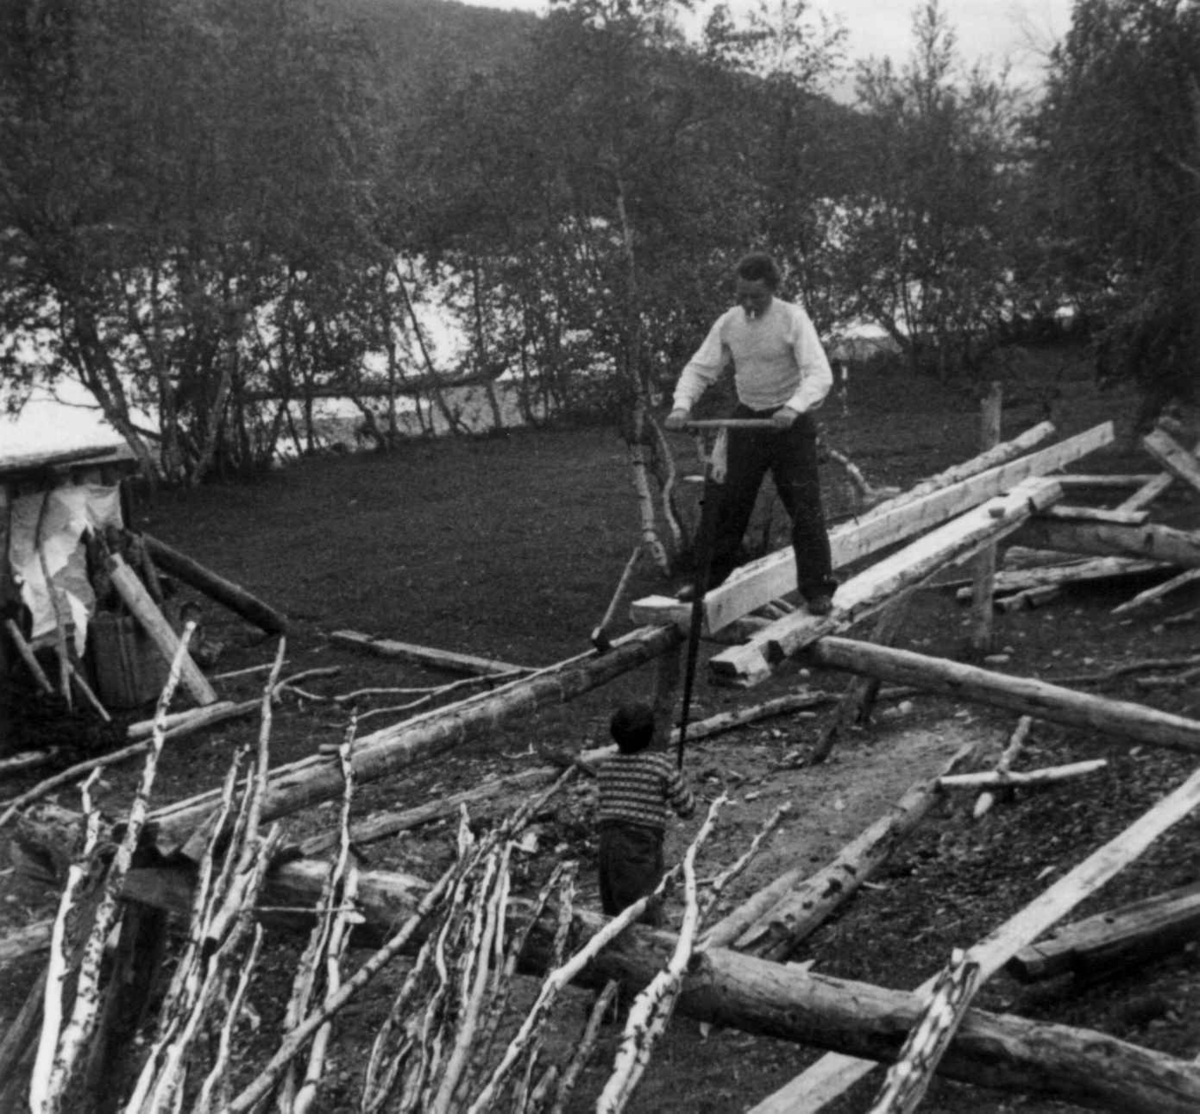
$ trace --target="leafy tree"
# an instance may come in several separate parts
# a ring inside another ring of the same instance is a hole
[[[1079,0],[1070,32],[1053,54],[1048,91],[1037,122],[1038,163],[1047,199],[1049,253],[1078,309],[1095,325],[1101,375],[1138,382],[1145,391],[1144,424],[1173,396],[1196,398],[1200,344],[1200,71],[1200,7],[1177,0]]]
[[[866,63],[860,70],[857,97],[866,122],[862,156],[867,171],[862,191],[847,209],[841,234],[843,279],[846,288],[858,291],[856,310],[862,317],[879,322],[906,352],[913,369],[932,370],[943,378],[970,369],[1001,333],[1012,300],[1006,277],[1011,271],[1015,103],[1002,80],[990,80],[979,68],[959,74],[954,33],[936,0],[931,0],[914,14],[915,49],[911,61],[897,73],[889,61]]]
[[[199,479],[220,459],[245,467],[271,454],[278,415],[264,426],[252,402],[265,368],[253,358],[268,334],[279,343],[269,318],[296,290],[338,291],[347,258],[360,251],[361,162],[371,151],[352,124],[367,117],[351,58],[358,45],[338,28],[265,0],[250,5],[214,0],[193,4],[149,4],[141,0],[4,0],[3,115],[0,119],[6,164],[0,221],[8,231],[2,264],[5,320],[19,341],[34,340],[50,359],[50,371],[76,374],[148,466],[172,478]],[[327,364],[350,358],[341,315],[316,302],[307,307]],[[159,434],[137,427],[136,408],[151,407],[159,418]],[[15,374],[19,352],[10,344],[7,373]]]

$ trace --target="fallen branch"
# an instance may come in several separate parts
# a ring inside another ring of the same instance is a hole
[[[1181,657],[1142,659],[1099,672],[1050,679],[1050,683],[1057,685],[1076,685],[1104,683],[1130,674],[1153,669],[1161,669],[1184,668],[1200,664],[1200,654]]]
[[[1181,689],[1190,688],[1194,679],[1200,675],[1200,667],[1196,667],[1171,676],[1157,675],[1135,678],[1134,684],[1141,689],[1165,688],[1172,689]]]
[[[1125,614],[1148,605],[1161,599],[1170,593],[1182,587],[1200,580],[1200,568],[1192,568],[1183,572],[1161,584],[1142,592],[1113,609],[1112,614],[1116,615]]]
[[[943,789],[968,789],[1018,787],[1032,787],[1051,784],[1092,773],[1107,767],[1107,759],[1095,759],[1018,773],[998,770],[947,776],[939,779],[939,786]]]

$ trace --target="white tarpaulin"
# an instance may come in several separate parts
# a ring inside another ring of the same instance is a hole
[[[94,611],[95,599],[87,574],[85,546],[80,541],[85,530],[122,525],[118,486],[90,484],[57,487],[19,497],[12,503],[8,558],[22,598],[33,616],[32,640],[53,632],[56,626],[56,608],[45,578],[48,573],[65,621],[73,622],[76,653],[83,654],[89,618]]]

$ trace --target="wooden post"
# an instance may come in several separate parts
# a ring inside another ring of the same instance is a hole
[[[652,701],[656,739],[670,741],[677,735],[673,725],[673,718],[681,676],[683,660],[683,645],[681,641],[670,647],[657,659],[655,669],[655,684]]]
[[[834,714],[822,730],[809,760],[810,764],[818,764],[825,761],[843,731],[857,724],[865,724],[869,719],[881,685],[880,681],[873,677],[859,676],[854,678],[845,691]],[[873,640],[876,644],[888,646],[894,643],[902,628],[913,594],[913,590],[906,590],[892,600],[877,617],[873,632]]]
[[[971,641],[973,650],[980,655],[990,652],[993,637],[994,617],[993,601],[997,551],[995,544],[987,545],[974,560],[972,628]],[[986,452],[1000,442],[1002,403],[1002,387],[1000,381],[993,381],[981,405],[981,451]]]
[[[135,617],[145,630],[166,662],[172,662],[180,644],[179,638],[159,610],[136,574],[118,554],[112,554],[106,561],[106,567],[114,586]],[[216,703],[218,696],[189,654],[185,654],[182,663],[181,682],[200,705]]]

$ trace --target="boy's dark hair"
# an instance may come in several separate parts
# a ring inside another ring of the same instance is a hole
[[[765,252],[751,252],[743,257],[735,267],[735,275],[749,282],[761,281],[772,291],[777,290],[781,280],[781,272],[773,257]]]
[[[632,754],[646,749],[653,739],[655,727],[653,711],[649,705],[642,703],[623,705],[613,714],[610,724],[610,732],[617,744],[621,753]]]

